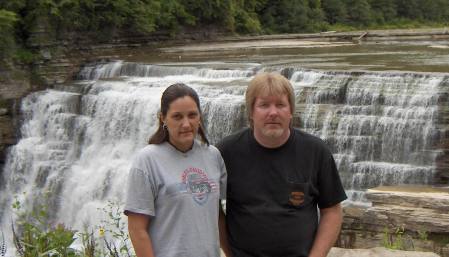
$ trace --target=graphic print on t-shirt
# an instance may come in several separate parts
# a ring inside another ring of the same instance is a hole
[[[217,184],[211,180],[208,179],[207,174],[200,169],[191,167],[183,171],[182,176],[182,182],[186,187],[187,192],[191,194],[196,203],[202,205],[207,201],[208,197],[211,192],[217,192]]]

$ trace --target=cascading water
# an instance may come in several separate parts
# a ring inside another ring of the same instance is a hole
[[[332,150],[351,201],[363,202],[363,189],[381,185],[408,184],[431,184],[435,165],[435,159],[440,152],[433,147],[441,134],[434,122],[437,118],[439,91],[448,78],[442,75],[394,73],[328,72],[290,68],[263,67],[255,64],[240,64],[236,65],[224,63],[172,65],[152,65],[120,62],[87,66],[80,72],[77,82],[58,90],[48,90],[34,93],[23,99],[21,110],[23,115],[22,138],[17,145],[11,148],[3,173],[5,184],[1,185],[0,206],[0,227],[9,239],[11,220],[15,218],[10,206],[15,197],[22,203],[24,209],[29,209],[38,204],[46,204],[50,209],[50,223],[62,223],[81,231],[85,226],[94,227],[104,218],[98,208],[103,208],[109,200],[122,201],[128,171],[134,153],[144,145],[157,124],[157,114],[161,92],[170,84],[182,82],[192,86],[200,95],[208,136],[212,143],[246,125],[244,106],[244,92],[249,81],[254,74],[263,70],[277,70],[288,76],[295,88],[297,105],[296,114],[301,118],[294,124],[326,140]]]
[[[419,184],[428,184],[432,183],[436,157],[442,152],[435,148],[441,133],[435,124],[438,114],[438,99],[442,86],[448,82],[447,76],[415,74],[369,73],[357,72],[349,73],[321,72],[311,71],[307,72],[299,71],[292,75],[294,85],[297,89],[297,99],[299,114],[302,118],[301,127],[327,141],[332,149],[346,189],[352,201],[364,201],[362,190],[380,185]]]

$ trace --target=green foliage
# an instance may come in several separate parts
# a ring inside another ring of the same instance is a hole
[[[17,21],[17,17],[15,13],[13,12],[2,9],[0,9],[0,36],[1,34],[0,41],[0,59],[4,59],[10,57],[12,54],[14,48],[15,42],[14,30],[14,26]]]
[[[23,257],[49,256],[72,257],[76,256],[75,252],[71,249],[69,247],[75,239],[74,237],[75,231],[68,229],[61,224],[59,224],[53,227],[48,227],[46,222],[48,217],[48,210],[46,206],[38,206],[30,214],[21,210],[21,204],[16,197],[12,205],[12,206],[19,218],[18,225],[19,230],[17,231],[13,223],[13,237],[18,253]]]
[[[169,30],[173,34],[179,31],[181,24],[189,25],[192,26],[196,24],[197,19],[186,10],[185,6],[176,0],[167,0],[160,3],[160,11],[156,19],[156,24],[159,29],[165,29]]]
[[[388,249],[399,250],[407,250],[406,244],[405,229],[403,226],[400,226],[395,229],[393,233],[390,233],[389,229],[384,227],[383,246]],[[413,247],[413,243],[412,241],[412,245]]]
[[[13,58],[16,62],[27,65],[31,64],[37,60],[38,60],[39,56],[31,51],[31,50],[20,48],[22,49],[17,49],[17,50],[14,54]]]
[[[419,1],[421,0],[396,0],[397,12],[400,17],[417,20],[421,20],[422,18],[422,8],[421,10]]]
[[[143,34],[155,31],[156,27],[156,21],[160,8],[159,1],[137,0],[36,0],[27,2],[26,6],[22,8],[23,17],[25,29],[29,32],[36,30],[36,27],[46,23],[56,37],[63,35],[67,32],[98,32],[98,38],[109,38],[115,35],[118,30],[126,30],[132,33],[139,33]]]
[[[372,11],[372,16],[375,23],[380,24],[394,20],[397,15],[397,9],[395,2],[390,0],[370,0],[369,3],[371,7]]]
[[[133,251],[130,247],[131,243],[127,231],[126,223],[123,219],[122,204],[117,202],[110,201],[105,208],[99,210],[104,214],[105,218],[96,228],[99,233],[89,232],[79,233],[60,224],[53,226],[48,225],[48,208],[44,205],[40,205],[36,207],[30,212],[26,211],[16,196],[12,204],[13,209],[18,218],[16,224],[13,224],[13,238],[17,251],[21,257],[34,257],[47,256],[70,257],[119,257],[121,256],[134,257]],[[81,252],[75,250],[70,247],[77,238],[81,239],[83,247]],[[0,240],[0,251],[3,243]]]
[[[245,1],[241,0],[228,0],[229,4],[228,9],[226,9],[227,15],[226,20],[224,24],[229,31],[234,31],[242,33],[247,33],[254,34],[261,33],[262,29],[259,17],[257,12],[263,7],[264,1],[250,0]]]
[[[264,28],[266,32],[271,33],[279,33],[296,32],[305,31],[307,27],[307,4],[305,0],[298,1],[280,0],[271,1],[266,4],[264,9],[261,14],[261,21]]]
[[[330,29],[341,30],[384,28],[412,28],[434,24],[447,26],[449,19],[449,0],[271,0],[106,0],[0,0],[0,64],[4,64],[13,57],[21,63],[30,64],[35,61],[35,56],[26,51],[19,51],[15,54],[16,48],[29,49],[31,45],[45,44],[68,38],[88,37],[97,42],[106,41],[122,35],[145,35],[161,31],[175,35],[181,32],[183,28],[211,26],[227,31],[247,34],[272,33],[293,33],[316,32]]]
[[[417,232],[420,240],[424,241],[428,241],[428,233],[425,231],[418,230]]]
[[[344,0],[346,5],[346,8],[348,16],[348,20],[349,24],[361,26],[366,26],[371,24],[372,20],[372,16],[371,7],[368,3],[367,0]]]
[[[124,217],[122,208],[120,202],[108,201],[107,206],[100,210],[108,217],[102,221],[102,225],[97,228],[101,237],[104,237],[104,245],[107,250],[106,254],[109,254],[109,256],[117,257],[122,256],[131,256],[132,252],[130,248],[131,242],[127,232],[126,224],[123,219]],[[107,239],[109,235],[110,240]]]
[[[342,23],[346,22],[347,18],[347,12],[345,4],[341,4],[341,0],[323,0],[322,6],[324,11],[326,15],[326,20],[331,24]]]
[[[14,40],[14,24],[20,24],[15,29],[16,34],[25,42],[30,33],[39,29],[39,26],[46,26],[51,29],[55,38],[63,37],[65,33],[80,32],[88,32],[95,33],[99,39],[107,39],[117,35],[121,30],[129,33],[146,34],[160,30],[168,31],[174,34],[179,32],[181,27],[190,26],[214,25],[233,31],[244,33],[277,33],[314,32],[326,29],[328,24],[339,24],[356,28],[388,24],[395,24],[399,20],[411,20],[441,22],[449,21],[449,7],[448,0],[275,0],[271,1],[265,0],[36,0],[32,1],[20,0],[2,0],[0,4],[0,30],[5,36],[1,38],[2,42],[1,46],[10,45]]]

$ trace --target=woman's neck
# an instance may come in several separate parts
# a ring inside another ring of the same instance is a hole
[[[193,148],[193,141],[189,144],[188,145],[186,144],[187,145],[176,144],[169,140],[168,142],[177,150],[183,153],[185,153],[189,151]]]

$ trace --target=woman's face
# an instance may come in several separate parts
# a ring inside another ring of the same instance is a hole
[[[192,147],[193,141],[197,134],[200,122],[200,114],[196,104],[194,100],[189,96],[184,96],[173,101],[169,106],[166,116],[161,118],[166,125],[169,135],[169,139],[170,143],[178,149],[182,151],[188,151]]]

